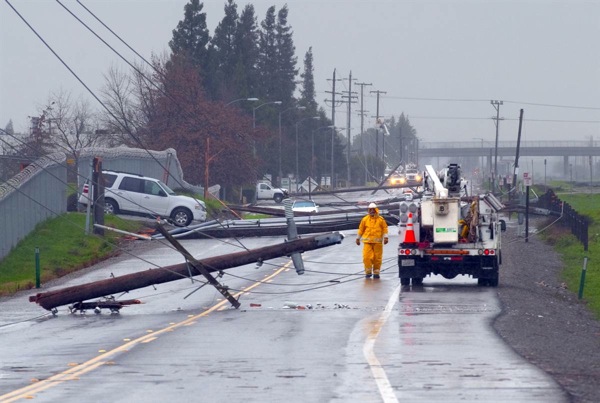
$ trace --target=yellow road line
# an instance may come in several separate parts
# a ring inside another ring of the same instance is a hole
[[[119,353],[127,352],[137,344],[148,343],[158,338],[161,334],[172,331],[177,328],[195,323],[196,320],[205,316],[219,309],[229,301],[223,300],[199,314],[190,316],[185,320],[177,323],[171,324],[167,327],[150,333],[135,339],[128,341],[120,346],[115,348],[87,361],[48,378],[0,396],[0,403],[7,403],[16,401],[20,399],[31,399],[32,394],[38,393],[50,388],[57,386],[67,381],[79,379],[80,376],[93,370],[107,363],[112,358]],[[233,295],[237,298],[243,294],[260,285],[262,281],[269,280],[278,275],[290,266],[292,262],[288,262],[266,278],[247,287],[242,291]]]
[[[374,323],[367,337],[363,346],[363,353],[371,370],[373,377],[375,380],[384,403],[397,403],[398,400],[390,383],[386,373],[382,367],[374,352],[374,348],[375,342],[381,330],[387,321],[391,313],[394,306],[399,298],[401,286],[399,284],[392,294],[383,312],[380,316]]]

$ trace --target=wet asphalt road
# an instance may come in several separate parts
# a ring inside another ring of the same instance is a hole
[[[184,298],[199,286],[183,280],[130,292],[122,299],[139,298],[145,303],[124,308],[118,316],[105,313],[70,314],[66,307],[60,308],[57,316],[45,315],[45,311],[26,299],[33,291],[0,302],[0,402],[30,399],[40,402],[143,402],[187,401],[226,402],[237,401],[260,402],[435,402],[439,401],[514,402],[566,402],[562,391],[547,375],[515,354],[491,329],[491,320],[501,311],[494,289],[477,287],[475,279],[427,278],[422,289],[400,289],[396,266],[397,237],[392,232],[390,243],[385,247],[382,280],[363,279],[360,248],[353,243],[355,233],[349,233],[343,244],[303,254],[307,273],[298,277],[287,258],[227,270],[222,280],[232,291],[247,290],[240,298],[241,309],[231,309],[209,285]],[[157,243],[136,252],[148,262],[125,255],[99,265],[82,275],[55,285],[60,288],[150,268],[148,261],[160,266],[182,262],[180,255],[164,244]],[[237,240],[191,240],[182,242],[198,259],[240,250]],[[248,238],[240,241],[249,249],[279,242],[276,238]]]

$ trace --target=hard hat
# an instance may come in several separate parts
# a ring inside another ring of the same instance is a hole
[[[372,202],[368,205],[368,209],[377,208],[377,205],[374,203]]]

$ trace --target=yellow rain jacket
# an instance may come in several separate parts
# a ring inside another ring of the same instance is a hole
[[[364,243],[383,243],[384,238],[386,238],[388,233],[388,227],[386,222],[384,218],[379,215],[379,209],[375,208],[375,216],[367,215],[362,219],[360,223],[358,232],[358,236],[362,241]]]

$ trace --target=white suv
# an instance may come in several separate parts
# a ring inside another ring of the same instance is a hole
[[[206,221],[206,208],[205,203],[188,196],[177,195],[167,185],[156,179],[134,174],[110,171],[103,171],[102,175],[105,188],[105,213],[114,214],[121,212],[169,218],[177,226],[188,226],[193,220]],[[90,198],[89,191],[90,187],[86,182],[78,202],[86,206]]]

